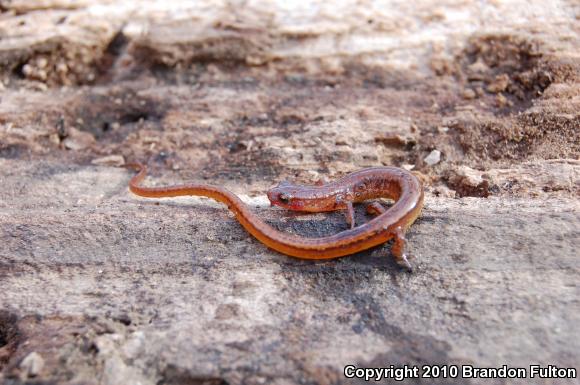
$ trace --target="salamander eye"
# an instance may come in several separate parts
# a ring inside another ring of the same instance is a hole
[[[290,202],[290,196],[287,194],[283,193],[279,195],[278,199],[284,204],[289,204]]]
[[[355,185],[354,190],[357,192],[365,192],[367,187],[366,186],[364,182],[362,182]]]

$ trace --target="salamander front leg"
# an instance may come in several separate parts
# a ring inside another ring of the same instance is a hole
[[[397,262],[401,266],[406,268],[410,272],[412,271],[412,267],[408,260],[405,252],[406,250],[406,244],[407,244],[402,227],[399,226],[395,229],[394,234],[394,242],[392,246],[391,251]]]
[[[346,209],[347,209],[345,213],[346,218],[346,222],[350,225],[351,229],[355,227],[355,223],[354,210],[352,202],[351,203],[350,201],[346,203]]]

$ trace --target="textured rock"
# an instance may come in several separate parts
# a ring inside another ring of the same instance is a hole
[[[428,156],[424,158],[424,161],[427,165],[432,166],[440,162],[441,156],[441,152],[437,150],[434,150],[430,152]]]
[[[248,378],[258,375],[267,381],[284,378],[293,382],[305,375],[319,383],[322,370],[338,381],[345,363],[365,364],[430,362],[526,365],[530,362],[576,365],[573,358],[580,347],[572,336],[580,332],[578,313],[569,311],[576,295],[579,201],[555,199],[540,202],[506,199],[454,199],[428,198],[424,214],[408,236],[417,271],[411,275],[401,272],[383,248],[350,258],[318,263],[295,260],[273,252],[251,238],[222,207],[202,199],[173,199],[159,203],[130,196],[125,187],[130,173],[121,169],[70,167],[54,164],[38,169],[17,161],[4,162],[3,169],[12,169],[15,175],[4,177],[3,189],[18,191],[18,185],[28,186],[11,205],[1,208],[0,225],[4,233],[2,307],[16,314],[40,313],[39,329],[56,314],[83,314],[91,325],[104,316],[115,322],[117,331],[82,332],[84,344],[96,346],[96,359],[79,350],[80,359],[103,363],[104,383],[118,383],[112,379],[150,379],[144,382],[221,378],[231,383],[255,381]],[[257,210],[278,227],[301,233],[337,231],[346,228],[341,215],[296,221],[279,210]],[[32,348],[46,337],[41,333],[22,336]],[[56,349],[59,355],[71,354],[67,344]],[[538,333],[546,329],[558,331],[554,333]],[[43,343],[60,344],[58,339]],[[98,365],[87,370],[100,371]]]
[[[22,371],[23,379],[31,377],[35,377],[39,375],[44,365],[44,361],[42,357],[36,352],[32,352],[25,357],[20,364],[18,368]]]

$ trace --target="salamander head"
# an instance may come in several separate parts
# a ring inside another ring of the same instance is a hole
[[[267,195],[270,202],[272,206],[276,205],[277,206],[282,207],[289,210],[300,211],[304,211],[304,202],[296,197],[297,193],[300,188],[301,187],[293,185],[287,181],[283,181],[269,190],[268,189]]]
[[[335,194],[324,193],[320,191],[321,187],[313,187],[293,185],[285,180],[269,190],[267,194],[271,204],[290,210],[308,212],[318,212],[331,211],[340,208],[344,208],[344,205],[340,205]]]

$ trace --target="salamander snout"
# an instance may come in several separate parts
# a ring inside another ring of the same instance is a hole
[[[280,183],[276,186],[270,189],[267,193],[268,198],[272,206],[277,206],[282,207],[286,209],[293,210],[301,210],[303,206],[303,202],[295,197],[296,187],[292,185],[288,182],[285,181]]]
[[[291,201],[291,196],[288,192],[280,191],[278,187],[273,187],[275,188],[270,189],[267,193],[268,198],[272,206],[277,205],[275,206],[280,206],[286,208],[290,205]]]

